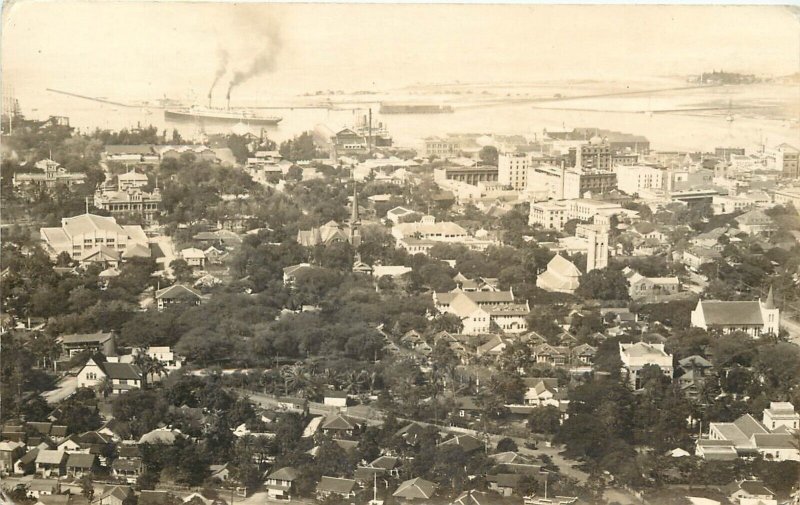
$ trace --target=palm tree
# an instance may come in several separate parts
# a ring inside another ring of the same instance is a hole
[[[113,391],[113,384],[111,380],[106,376],[99,380],[97,384],[94,386],[94,390],[95,390],[97,394],[101,394],[106,399]]]

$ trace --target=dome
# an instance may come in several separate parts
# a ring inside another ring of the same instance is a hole
[[[603,139],[600,136],[596,135],[595,135],[589,141],[591,145],[599,145],[603,143]]]

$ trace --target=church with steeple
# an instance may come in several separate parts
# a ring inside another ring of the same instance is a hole
[[[778,335],[780,326],[780,312],[775,304],[773,290],[771,286],[766,298],[755,301],[735,301],[701,300],[691,314],[691,325],[711,331],[718,331],[726,334],[739,331],[747,333],[756,338],[766,334]]]

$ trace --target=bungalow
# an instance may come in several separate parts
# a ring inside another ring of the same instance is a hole
[[[111,473],[115,478],[123,480],[128,483],[135,484],[140,475],[142,474],[144,469],[142,459],[138,457],[132,458],[119,458],[113,461],[111,468]]]
[[[356,481],[352,479],[340,478],[326,476],[322,476],[320,481],[317,486],[316,491],[316,495],[317,499],[322,500],[332,495],[342,498],[351,498],[355,496],[356,485]]]
[[[399,473],[400,459],[394,456],[382,455],[369,463],[369,467],[382,470],[384,472],[396,478],[399,478]]]
[[[60,482],[56,479],[33,479],[29,481],[28,480],[27,489],[28,496],[38,499],[44,496],[50,496],[60,494]]]
[[[534,406],[550,406],[559,407],[563,404],[568,404],[566,391],[558,386],[558,380],[554,378],[524,378],[523,383],[527,388],[524,395],[524,399],[525,405]]]
[[[66,471],[67,475],[77,478],[79,478],[92,473],[97,466],[97,459],[94,454],[76,453],[70,453],[66,463]]]
[[[736,505],[777,505],[776,494],[772,491],[764,486],[763,482],[756,480],[745,480],[741,481],[734,481],[723,489],[729,498],[730,502]]]
[[[269,474],[265,482],[268,498],[282,500],[291,500],[291,495],[293,483],[301,474],[294,468],[290,467],[284,467]]]
[[[38,473],[43,477],[48,477],[52,476],[59,477],[65,475],[66,468],[67,452],[45,449],[44,449],[39,451],[35,461],[36,471]]]
[[[461,447],[464,453],[468,454],[480,450],[485,450],[486,446],[484,442],[477,438],[468,434],[463,435],[456,435],[451,438],[440,443],[439,446],[454,446]]]
[[[181,284],[176,284],[169,287],[158,290],[155,294],[155,299],[158,306],[158,310],[162,310],[168,306],[177,304],[200,305],[201,299],[201,295],[191,288]]]
[[[415,446],[417,445],[426,429],[425,427],[415,422],[412,422],[402,428],[395,433],[395,436],[401,437],[408,445]]]
[[[298,273],[307,269],[316,268],[308,263],[302,263],[298,264],[283,268],[283,282],[284,286],[290,287],[294,286],[295,281]]]
[[[115,336],[113,332],[97,332],[89,334],[71,334],[59,336],[57,340],[61,345],[65,354],[70,357],[77,355],[85,351],[89,351],[93,353],[100,353],[106,356],[112,356],[116,354]]]
[[[418,501],[424,503],[430,500],[437,490],[437,484],[418,477],[413,479],[402,482],[394,492],[392,496],[397,498],[400,503],[407,502],[413,502]]]
[[[27,475],[35,472],[36,468],[35,462],[38,456],[40,449],[36,448],[32,448],[24,454],[14,463],[13,472],[16,475]]]
[[[699,269],[703,265],[707,263],[712,263],[722,258],[722,256],[720,252],[713,249],[698,247],[692,247],[684,251],[682,257],[682,262],[688,267],[695,270]]]
[[[191,267],[198,267],[202,269],[205,265],[206,261],[206,256],[203,250],[196,248],[187,248],[180,251],[180,257]]]
[[[356,420],[345,415],[337,413],[329,416],[325,418],[320,427],[321,432],[326,435],[330,435],[336,437],[351,437],[359,432],[360,426]]]
[[[130,487],[126,486],[112,485],[114,486],[109,486],[102,490],[98,497],[97,494],[92,502],[92,505],[123,505],[134,493]]]
[[[736,221],[740,230],[749,235],[763,234],[768,234],[777,230],[777,226],[773,220],[761,210],[756,209],[745,213],[735,218]]]
[[[546,343],[535,345],[532,351],[536,363],[543,364],[547,364],[554,367],[562,367],[567,365],[570,354],[568,347],[558,346],[553,346]]]
[[[651,299],[649,300],[678,293],[680,285],[680,280],[676,277],[646,277],[633,270],[629,267],[625,267],[622,271],[629,284],[628,293],[632,300]]]
[[[573,348],[571,351],[572,358],[574,363],[585,365],[592,365],[594,361],[597,352],[597,348],[589,344],[582,344]]]
[[[523,475],[515,473],[493,473],[495,474],[486,475],[486,481],[488,484],[489,489],[498,493],[504,497],[509,497],[518,489],[523,479]]]

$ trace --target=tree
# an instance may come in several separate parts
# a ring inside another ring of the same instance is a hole
[[[174,260],[170,263],[170,267],[177,282],[183,283],[187,283],[193,281],[192,267],[183,259],[179,258]]]
[[[493,146],[483,146],[479,152],[479,158],[483,164],[497,166],[499,157],[497,148]]]
[[[587,299],[614,300],[629,300],[629,283],[620,270],[608,268],[602,269],[595,269],[581,276],[579,286],[575,294]]]
[[[83,476],[80,480],[81,494],[90,502],[92,501],[94,494],[94,489],[91,477],[89,476]]]
[[[496,448],[497,452],[516,452],[519,448],[512,438],[506,437],[498,441]]]
[[[554,435],[559,431],[561,415],[559,409],[551,405],[534,408],[528,420],[528,425],[531,430],[536,433],[541,433],[549,435]]]

